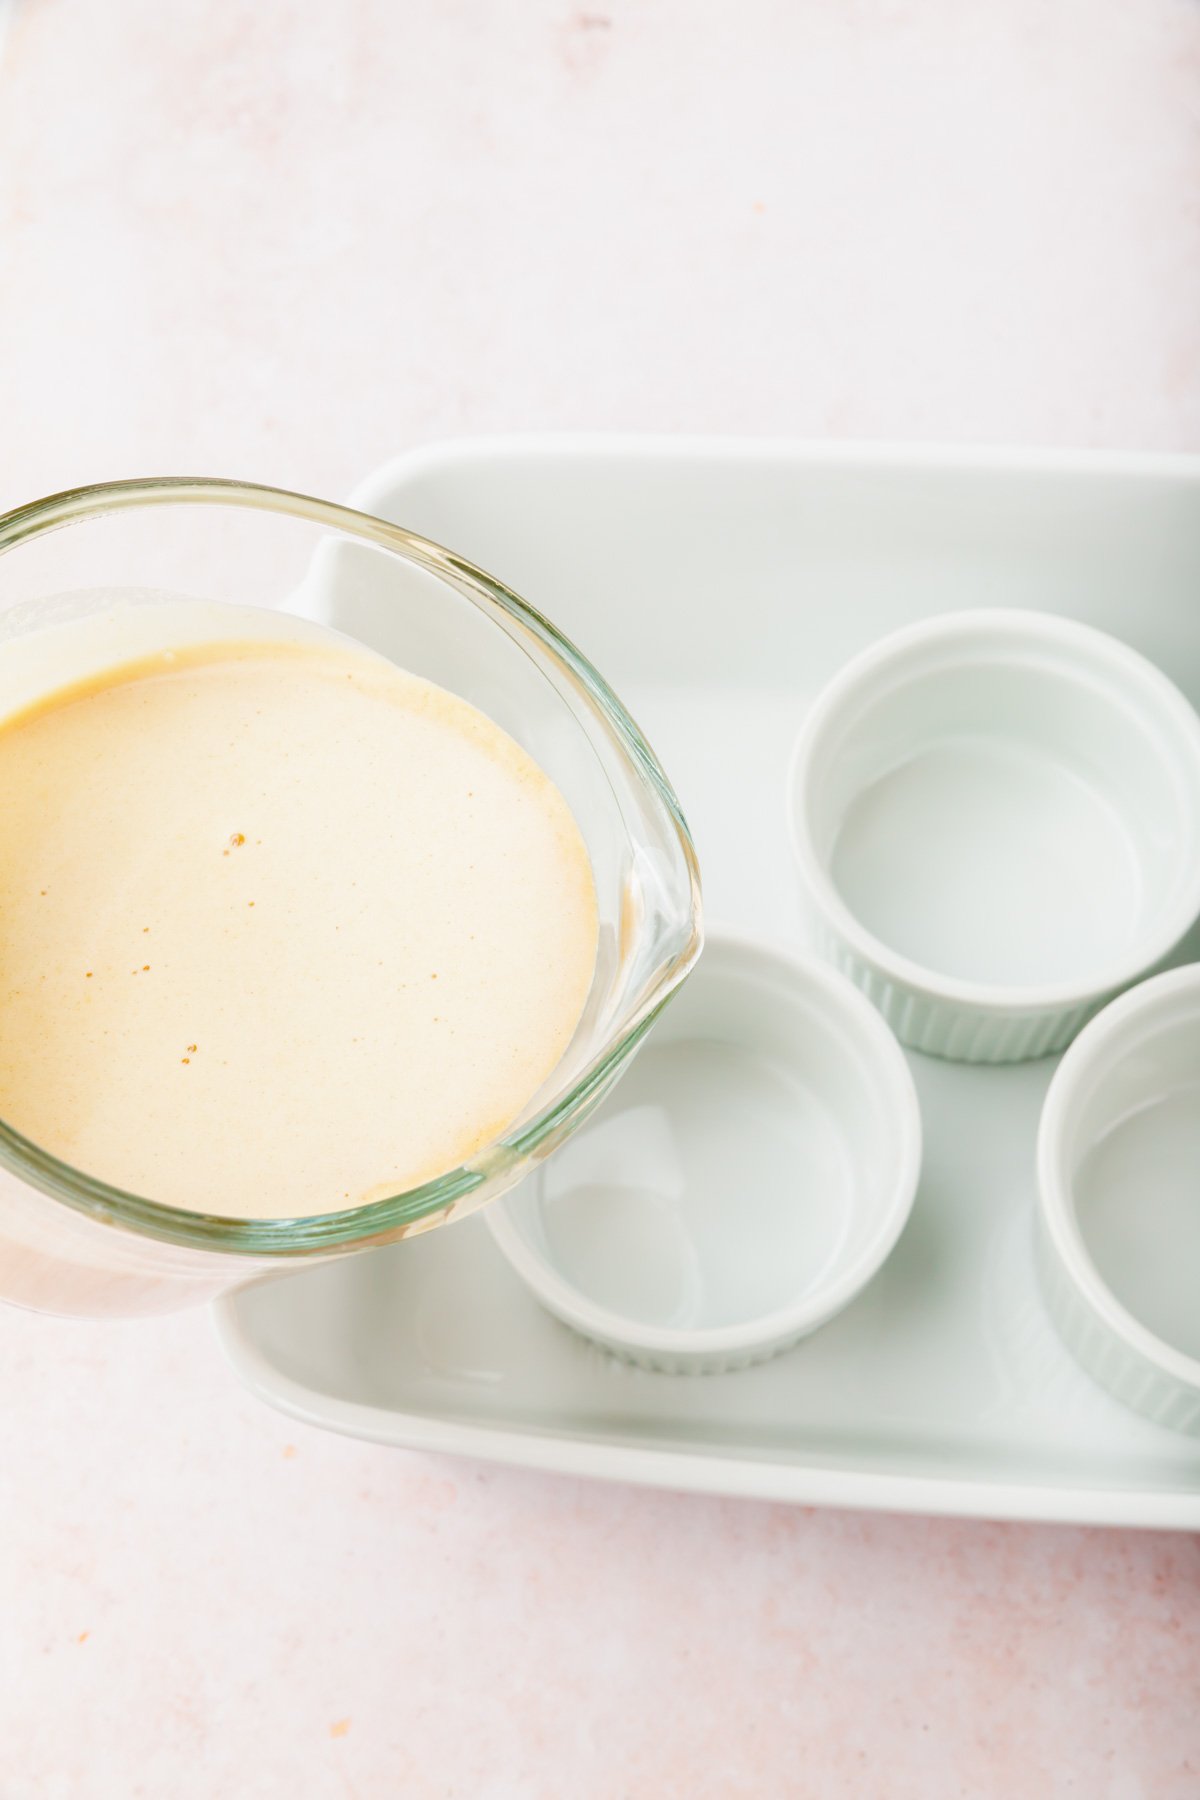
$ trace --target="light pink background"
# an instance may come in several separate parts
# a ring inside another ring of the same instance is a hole
[[[1200,8],[1185,0],[587,0],[221,0],[29,0],[11,10],[0,70],[0,506],[79,481],[154,471],[235,474],[338,496],[385,455],[440,435],[528,428],[695,430],[1200,449]],[[256,1405],[225,1370],[204,1315],[105,1328],[0,1314],[0,1797],[284,1797],[841,1796],[1191,1800],[1200,1793],[1200,1544],[1188,1538],[859,1517],[637,1492],[419,1458],[304,1431]]]

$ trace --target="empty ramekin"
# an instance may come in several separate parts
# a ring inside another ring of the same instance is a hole
[[[494,1203],[486,1215],[497,1245],[542,1304],[568,1326],[630,1361],[666,1372],[722,1372],[760,1361],[790,1346],[841,1310],[881,1268],[908,1218],[917,1186],[921,1149],[920,1117],[913,1082],[901,1050],[869,1004],[835,972],[733,935],[710,936],[697,971],[663,1014],[649,1042],[597,1117],[519,1189]]]
[[[1119,1399],[1163,1425],[1200,1436],[1200,965],[1191,965],[1148,981],[1116,1001],[1083,1031],[1054,1074],[1044,1106],[1039,1137],[1039,1271],[1048,1308],[1065,1342],[1085,1370]]]
[[[812,928],[820,949],[867,993],[902,1040],[918,1049],[961,1061],[1010,1062],[1061,1050],[1100,1005],[1165,959],[1200,912],[1200,718],[1171,682],[1142,656],[1107,635],[1054,615],[985,609],[936,617],[883,639],[847,666],[819,696],[798,738],[788,783],[792,839]]]

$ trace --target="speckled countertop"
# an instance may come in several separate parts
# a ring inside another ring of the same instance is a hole
[[[158,471],[229,473],[338,496],[383,457],[436,436],[531,428],[733,432],[1200,449],[1200,10],[1192,0],[843,0],[630,0],[303,4],[300,0],[28,0],[9,9],[0,67],[0,506],[83,480]],[[864,1517],[633,1491],[421,1458],[304,1431],[254,1403],[223,1365],[204,1314],[104,1328],[0,1313],[0,1797],[367,1797],[843,1796],[1191,1800],[1200,1793],[1200,1542],[1182,1537]]]

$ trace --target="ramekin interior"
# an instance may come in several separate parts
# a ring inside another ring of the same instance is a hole
[[[793,837],[802,875],[815,901],[854,950],[896,979],[951,998],[1031,1007],[1063,1003],[1122,986],[1171,950],[1200,910],[1200,719],[1164,675],[1127,647],[1094,630],[1045,614],[991,611],[939,617],[886,639],[842,672],[818,700],[797,746],[790,784]]]
[[[710,936],[700,965],[607,1107],[548,1165],[486,1215],[501,1248],[544,1305],[576,1329],[631,1354],[697,1356],[782,1348],[842,1307],[874,1273],[892,1247],[911,1207],[919,1167],[920,1129],[915,1093],[901,1051],[869,1005],[841,976],[730,934]]]
[[[1039,1187],[1043,1225],[1056,1261],[1100,1323],[1138,1358],[1200,1394],[1200,987],[1200,965],[1190,965],[1147,982],[1113,1004],[1088,1027],[1063,1060],[1047,1095],[1039,1137]]]

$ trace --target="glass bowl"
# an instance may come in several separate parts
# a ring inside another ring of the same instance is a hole
[[[55,1158],[0,1119],[0,1298],[40,1310],[98,1316],[170,1310],[291,1266],[390,1242],[463,1216],[509,1188],[572,1133],[613,1085],[661,1008],[695,963],[702,941],[699,875],[691,837],[671,785],[639,729],[594,666],[541,615],[500,582],[451,552],[403,529],[338,505],[270,488],[210,479],[160,478],[91,486],[39,500],[0,517],[0,717],[43,692],[109,664],[177,644],[256,636],[303,637],[328,626],[470,701],[516,739],[554,780],[575,813],[591,858],[599,906],[599,955],[583,1015],[564,1057],[522,1115],[486,1148],[437,1179],[373,1203],[314,1216],[253,1219],[224,1217],[216,1193],[211,1214],[186,1211],[108,1186]],[[116,604],[120,615],[119,646],[110,626]]]

